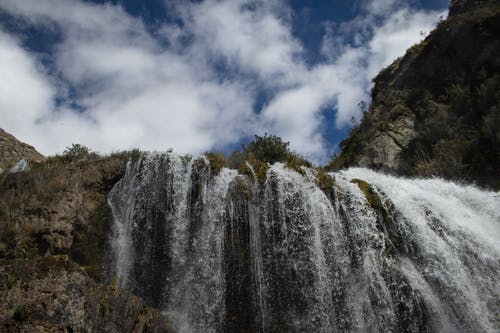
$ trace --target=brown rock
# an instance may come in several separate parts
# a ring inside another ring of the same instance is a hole
[[[30,161],[39,162],[43,160],[44,156],[37,151],[33,146],[29,145],[18,140],[13,136],[2,129],[0,129],[0,170],[8,171],[9,169],[22,159],[24,158]]]
[[[0,331],[5,332],[157,332],[173,332],[169,325],[159,312],[147,306],[137,297],[127,292],[115,289],[111,287],[98,284],[90,278],[86,274],[80,267],[66,256],[50,256],[34,260],[0,260],[0,327]]]

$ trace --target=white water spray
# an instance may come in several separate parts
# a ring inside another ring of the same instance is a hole
[[[215,176],[205,158],[186,160],[172,154],[151,154],[129,165],[125,175],[108,197],[115,218],[113,247],[115,256],[114,273],[120,278],[120,285],[142,296],[152,305],[160,308],[179,332],[259,331],[352,332],[418,332],[431,331],[454,332],[495,332],[499,330],[500,289],[497,283],[500,265],[500,194],[437,179],[417,180],[395,178],[364,169],[351,169],[331,174],[334,179],[333,188],[320,190],[314,170],[304,168],[301,175],[278,163],[270,167],[264,181],[224,168]]]

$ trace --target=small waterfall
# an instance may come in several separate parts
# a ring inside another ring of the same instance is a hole
[[[500,194],[437,179],[415,180],[396,178],[357,168],[330,174],[333,185],[331,189],[319,188],[315,170],[304,168],[298,173],[277,162],[270,167],[264,180],[224,168],[215,176],[205,158],[188,159],[172,154],[146,154],[138,162],[129,164],[125,175],[108,196],[114,217],[113,247],[114,255],[113,273],[119,280],[121,287],[132,291],[163,312],[179,332],[490,332],[500,331],[500,288],[498,282],[500,263]]]
[[[268,306],[267,320],[264,331],[320,331],[331,327],[332,318],[332,301],[330,279],[325,248],[332,242],[330,230],[334,224],[332,207],[326,196],[315,184],[296,172],[292,171],[277,163],[270,168],[265,184],[261,210],[260,231],[263,267],[263,279],[265,302]]]

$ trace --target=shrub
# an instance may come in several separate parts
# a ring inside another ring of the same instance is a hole
[[[16,307],[12,318],[16,321],[21,322],[26,321],[28,318],[28,312],[27,308],[23,305],[18,305]]]
[[[229,162],[227,157],[222,153],[205,153],[204,155],[208,160],[210,165],[211,171],[211,175],[216,175],[220,172],[222,168],[228,166]]]
[[[289,148],[289,142],[285,142],[279,137],[272,135],[268,136],[267,132],[263,137],[256,135],[254,141],[253,141],[247,145],[243,145],[243,150],[245,154],[253,157],[257,160],[268,163],[285,162],[290,154]]]
[[[212,176],[217,175],[223,167],[226,167],[238,170],[240,174],[244,174],[251,177],[255,174],[256,178],[261,182],[265,181],[266,174],[270,164],[278,162],[285,163],[289,168],[300,172],[300,166],[312,167],[311,163],[298,154],[289,150],[289,142],[285,142],[279,137],[266,134],[262,136],[255,135],[255,139],[247,145],[242,145],[242,151],[234,151],[229,158],[221,153],[204,153],[210,164],[211,172]],[[253,174],[247,164],[247,163],[253,168]]]
[[[142,153],[139,148],[135,148],[133,149],[116,152],[111,153],[110,157],[112,158],[116,158],[122,161],[126,162],[130,160],[134,162],[138,160],[141,157]]]
[[[329,175],[324,168],[320,168],[316,176],[317,180],[317,184],[320,189],[326,194],[328,198],[332,200],[333,198],[333,188],[335,184],[335,180],[333,176]]]
[[[64,152],[63,153],[64,156],[71,157],[81,157],[87,155],[91,153],[90,149],[80,144],[72,144],[72,146],[66,148]]]

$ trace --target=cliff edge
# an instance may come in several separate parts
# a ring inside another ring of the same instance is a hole
[[[425,40],[407,50],[405,55],[383,70],[373,79],[372,103],[368,111],[364,114],[361,122],[340,145],[341,153],[331,162],[330,167],[336,169],[352,166],[367,167],[401,175],[416,176],[437,176],[476,183],[482,186],[496,189],[500,188],[500,41],[498,33],[500,29],[500,5],[499,1],[455,0],[450,4],[450,13]]]

